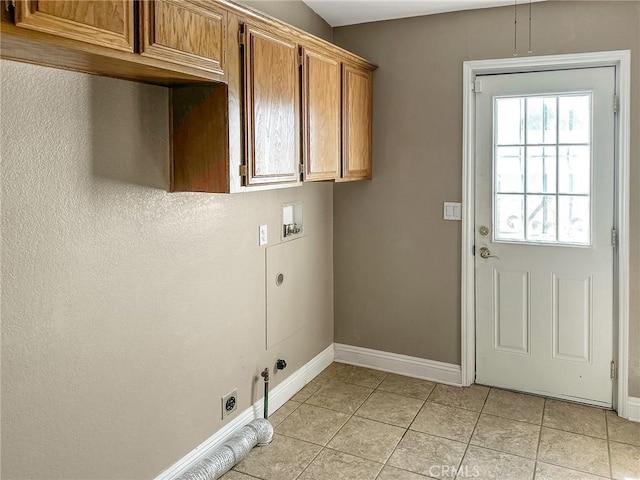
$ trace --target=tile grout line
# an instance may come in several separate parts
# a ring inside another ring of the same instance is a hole
[[[389,456],[389,457],[385,462],[383,468],[384,470],[384,466],[387,466],[389,461],[397,450],[399,446],[406,436],[409,431],[409,429],[407,428],[394,448]],[[388,466],[392,467],[392,464]],[[396,468],[398,467],[394,467],[392,468]],[[416,472],[411,472],[414,473]]]
[[[353,417],[355,413],[374,392],[376,391],[377,387],[374,387],[365,400],[357,407],[353,413],[348,413],[349,417],[347,419],[327,442],[325,445],[322,445],[320,450],[318,453],[300,473],[294,478],[299,479],[309,467],[318,457],[324,450],[328,450],[337,451],[328,447],[329,444],[335,437]],[[327,385],[324,385],[311,395],[308,400],[313,396],[319,391]],[[388,375],[387,372],[378,385],[381,384]],[[311,404],[307,404],[319,408],[324,408],[317,406]],[[341,383],[349,384],[348,383],[337,380]],[[326,408],[326,410],[335,411],[331,409]],[[351,455],[357,458],[361,458],[354,455]],[[369,386],[364,388],[370,388]],[[345,453],[344,451],[339,453]],[[342,413],[347,413],[345,412],[339,412]],[[361,386],[360,384],[356,386]],[[366,458],[362,460],[367,460]]]
[[[408,430],[410,430],[412,425],[416,422],[415,421],[422,411],[426,404],[428,400],[428,396],[422,403],[422,404],[418,410],[418,411],[409,424],[406,428]]]
[[[552,461],[544,461],[546,462],[541,462],[543,463],[557,467],[574,472],[590,475],[595,477],[599,479],[601,478],[603,479],[607,479],[607,477],[603,477],[603,476],[595,473],[583,470],[581,470],[575,467],[569,467],[565,465],[560,464],[551,462]]]
[[[409,429],[424,406],[427,400],[430,396],[434,389],[436,384],[434,382],[434,385],[427,396],[423,401],[422,405],[416,414],[411,422],[409,422],[409,426],[400,428],[404,428],[404,432],[400,439],[383,465],[383,466],[376,478],[377,479],[379,478],[385,466],[396,468],[389,465],[389,461],[397,450],[399,446],[409,431]],[[377,391],[379,387],[375,390],[373,391]],[[385,392],[388,393],[394,393],[392,392]],[[413,397],[406,397],[409,398],[415,398]],[[389,374],[385,377],[387,378]],[[408,471],[403,469],[402,469],[404,471]],[[415,473],[414,471],[410,473]]]
[[[330,450],[330,451],[349,456],[357,458],[361,460],[369,462],[374,463],[383,467],[386,465],[386,460],[385,462],[381,462],[367,458],[361,456],[353,453],[343,451],[327,446],[322,449],[325,450]]]
[[[276,425],[273,425],[272,424],[273,428],[275,434],[275,429],[280,425],[287,419],[304,404],[300,402],[296,402],[301,404],[298,405],[290,412]],[[274,412],[274,414],[291,401],[291,400],[288,401],[284,403],[279,409]],[[273,416],[271,414],[267,420]]]
[[[560,428],[545,426],[547,425],[541,425],[541,427],[560,432],[568,434],[581,436],[586,437],[592,439],[604,441],[609,441],[605,438],[599,437],[593,435],[589,435],[572,431],[560,429]]]
[[[279,426],[283,423],[285,419],[290,417],[295,411],[299,410],[302,405],[306,405],[312,407],[321,409],[337,413],[341,413],[349,416],[345,422],[332,437],[328,440],[327,445],[331,442],[335,436],[339,433],[346,424],[354,416],[358,418],[398,428],[402,428],[406,429],[407,428],[393,424],[391,424],[374,419],[357,415],[355,414],[359,409],[373,394],[377,389],[376,387],[358,407],[353,413],[347,412],[340,410],[332,409],[327,407],[310,404],[303,402],[293,411],[277,425]],[[280,432],[275,432],[281,435],[290,438],[308,443],[325,448],[326,445],[322,445],[296,437]]]
[[[318,452],[308,463],[302,470],[299,474],[295,476],[294,480],[298,479],[318,457],[322,452],[324,450],[325,446],[314,444],[311,442],[305,442],[314,445],[320,446],[320,450]],[[315,406],[307,403],[307,401],[310,399],[323,388],[327,385],[321,385],[306,399],[301,403],[296,410],[300,408],[301,405]],[[330,366],[326,368],[310,381],[307,385],[312,381],[320,377]],[[296,439],[295,440],[302,441],[304,440]],[[334,411],[330,409],[326,409],[326,410]],[[285,421],[283,420],[279,425]],[[286,437],[289,438],[295,438],[293,437]],[[322,407],[316,407],[319,408],[324,408]],[[307,387],[305,385],[303,388]],[[281,433],[278,434],[282,435]],[[275,434],[275,428],[274,431]]]
[[[543,463],[546,463],[562,468],[578,472],[596,476],[596,477],[599,475],[593,473],[578,469],[574,467],[569,467],[565,465],[560,465],[547,460]],[[543,408],[543,412],[542,423],[541,427],[547,428],[549,429],[577,435],[582,435],[573,432],[569,432],[562,430],[550,427],[544,426],[544,416],[546,412],[546,404],[548,399],[545,397],[545,403]],[[538,446],[538,451],[537,458],[539,453],[539,449],[541,442],[542,430],[541,430],[539,443]],[[588,437],[597,439],[602,440],[602,438],[587,436],[589,435],[583,435]],[[536,458],[536,466],[540,459]],[[605,415],[605,423],[606,421],[606,413]],[[607,439],[607,445],[609,443]],[[611,474],[611,467],[610,472]],[[608,431],[607,434],[608,437]]]
[[[372,389],[372,390],[362,403],[361,403],[355,408],[354,412],[350,414],[349,418],[347,420],[329,440],[327,443],[327,445],[333,440],[344,427],[355,415],[355,414],[373,394],[377,389],[377,388],[384,380],[388,376],[387,372],[377,386]]]
[[[542,435],[542,426],[543,426],[546,407],[547,399],[543,397],[543,404],[542,415],[540,421],[540,428],[536,450],[536,454],[534,464],[534,480],[536,475],[539,458],[540,447]]]
[[[435,437],[466,444],[465,450],[457,467],[461,466],[466,456],[474,434],[478,428],[480,417],[483,415],[491,416],[514,421],[531,425],[537,425],[539,428],[539,436],[534,461],[533,477],[535,478],[538,464],[541,462],[539,458],[541,446],[542,427],[560,432],[591,438],[598,440],[603,440],[602,437],[596,437],[592,435],[565,430],[553,427],[548,427],[544,425],[544,419],[546,412],[548,398],[536,395],[544,400],[541,423],[537,424],[525,421],[484,412],[490,394],[492,390],[504,390],[490,387],[488,392],[483,401],[480,411],[474,410],[460,406],[447,405],[431,399],[439,383],[435,382],[431,382],[433,386],[424,400],[416,397],[402,394],[397,391],[389,391],[380,388],[386,379],[389,377],[390,373],[384,372],[385,374],[375,387],[355,383],[347,382],[343,380],[331,380],[320,386],[303,402],[299,405],[286,416],[282,420],[278,425],[280,425],[304,404],[318,408],[340,413],[347,414],[348,418],[330,438],[325,445],[315,445],[320,447],[319,451],[295,478],[299,478],[319,456],[326,450],[337,452],[380,465],[382,466],[374,478],[379,478],[386,466],[392,467],[388,462],[396,452],[399,446],[406,437],[410,430],[414,432],[429,435]],[[402,428],[404,430],[399,440],[385,461],[381,462],[373,460],[329,447],[329,443],[343,430],[346,424],[354,418],[355,417],[398,428]],[[469,438],[466,442],[436,435],[429,433],[411,429],[420,413],[424,409],[427,402],[452,408],[457,408],[467,411],[472,411],[478,415],[471,434]],[[372,397],[374,393],[386,393],[400,396],[404,398],[423,401],[407,427],[395,425],[375,418],[370,418],[357,415],[357,413],[368,400]],[[352,413],[306,403],[322,389],[331,386],[328,384],[336,382],[344,384],[357,386],[372,389],[366,397],[355,409]],[[605,440],[607,444],[609,467],[609,479],[613,476],[613,471],[611,459],[611,441],[608,427],[609,419],[604,411],[605,417]],[[531,457],[525,457],[521,455],[502,451],[497,449],[485,447],[480,447],[499,453],[511,455],[515,457],[531,460]],[[588,473],[592,473],[550,462],[549,464],[568,469],[575,472]],[[400,468],[400,470],[410,472],[412,471]],[[296,439],[296,440],[305,442],[305,440]],[[312,442],[306,441],[306,443],[314,444]],[[287,435],[279,434],[286,437]]]
[[[354,416],[361,419],[373,421],[381,424],[398,428],[404,429],[408,429],[410,427],[407,427],[400,425],[389,423],[388,422],[359,415],[358,416],[357,412],[352,415]],[[412,419],[411,423],[412,425],[413,421]],[[422,409],[422,406],[419,408]],[[420,409],[418,412],[419,413]]]
[[[308,468],[318,457],[324,450],[325,447],[321,446],[320,450],[318,452],[309,462],[302,470],[294,479],[295,480],[301,477],[303,474]]]
[[[486,416],[489,416],[501,419],[506,420],[512,421],[528,425],[541,426],[541,423],[537,423],[521,420],[520,420],[513,418],[499,415],[492,413],[485,413],[483,410],[482,414]]]
[[[434,384],[434,385],[430,391],[426,398],[423,402],[420,408],[412,420],[409,424],[405,429],[405,431],[400,440],[392,452],[392,453],[389,458],[385,464],[386,465],[391,457],[395,452],[402,441],[406,436],[418,415],[419,415],[432,393],[435,388],[436,384]]]
[[[457,467],[459,469],[462,465],[468,452],[471,440],[476,430],[481,416],[486,404],[486,402],[491,392],[492,388],[493,387],[489,387],[487,394],[484,399],[481,407],[475,422],[474,427],[466,443],[465,451],[464,451],[462,456]],[[456,476],[457,479],[459,473]]]
[[[582,436],[599,440],[604,440],[600,437],[596,437],[592,436],[560,429],[559,428],[549,427],[544,425],[544,418],[546,411],[546,406],[547,400],[550,400],[549,398],[545,398],[541,428],[545,428],[569,434]],[[545,463],[566,469],[574,471],[591,475],[598,476],[597,474],[583,470],[581,470],[575,467],[571,467],[546,460]],[[541,441],[542,433],[542,429],[540,435],[540,439],[538,445],[538,451],[536,457],[536,465],[540,461],[538,457]],[[606,432],[607,438],[607,448],[609,452],[608,427]],[[611,474],[611,464],[609,461],[609,469]],[[606,412],[605,415],[605,427],[607,426],[606,419]],[[550,399],[556,401],[558,401],[554,399]],[[564,402],[567,403],[572,403],[570,402]]]
[[[609,464],[609,474],[610,478],[613,478],[613,471],[611,453],[611,446],[609,437],[608,420],[607,416],[605,411],[605,429],[607,444],[607,448]]]

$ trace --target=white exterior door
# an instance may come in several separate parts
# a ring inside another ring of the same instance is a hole
[[[615,72],[613,67],[482,76],[476,90],[476,193],[475,206],[476,342],[476,382],[484,384],[607,406],[612,404],[612,381],[610,377],[613,342],[613,264],[612,228],[614,224],[614,104]]]

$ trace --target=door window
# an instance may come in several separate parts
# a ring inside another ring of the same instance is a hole
[[[494,98],[493,186],[494,240],[499,242],[540,243],[575,245],[591,245],[591,174],[592,170],[591,139],[592,118],[591,113],[592,93],[572,93],[558,95],[507,97]]]

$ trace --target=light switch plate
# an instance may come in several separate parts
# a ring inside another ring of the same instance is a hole
[[[461,220],[461,203],[453,202],[444,202],[443,218],[446,220]]]
[[[267,225],[260,225],[259,230],[259,246],[262,246],[267,245]]]

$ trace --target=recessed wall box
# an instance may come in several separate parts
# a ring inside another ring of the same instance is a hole
[[[282,240],[289,239],[302,236],[303,232],[303,201],[288,203],[282,205],[282,227],[281,236]]]

